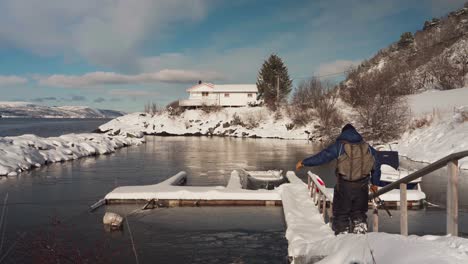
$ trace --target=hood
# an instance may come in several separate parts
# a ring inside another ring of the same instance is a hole
[[[350,128],[345,130],[338,136],[337,141],[346,141],[352,143],[359,143],[363,141],[363,139],[361,135],[353,128]]]

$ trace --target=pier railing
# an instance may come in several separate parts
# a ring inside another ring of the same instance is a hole
[[[458,191],[459,175],[458,160],[468,157],[468,150],[451,154],[437,161],[432,163],[417,171],[412,173],[405,177],[383,187],[375,193],[370,195],[368,199],[372,199],[395,189],[400,188],[400,233],[403,235],[408,235],[407,190],[407,184],[417,179],[425,176],[447,165],[448,174],[447,195],[447,234],[454,236],[458,236]],[[319,183],[315,175],[309,172],[308,179],[308,187],[315,204],[318,205],[319,211],[323,214],[324,218],[332,219],[332,197],[329,191]],[[377,210],[374,210],[373,218],[373,228],[374,232],[378,232],[378,217]],[[327,211],[327,199],[329,204]]]

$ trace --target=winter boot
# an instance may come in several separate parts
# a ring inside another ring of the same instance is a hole
[[[367,223],[360,221],[353,221],[352,226],[352,232],[355,234],[366,234],[367,232]]]

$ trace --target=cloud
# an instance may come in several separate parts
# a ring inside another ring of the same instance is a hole
[[[324,76],[338,74],[345,71],[349,70],[350,68],[354,66],[359,65],[360,61],[344,60],[338,60],[330,62],[319,65],[317,72],[318,77],[319,76]]]
[[[92,101],[96,103],[101,103],[106,101],[106,99],[102,97],[99,97],[95,99]]]
[[[13,76],[1,76],[0,74],[0,86],[9,86],[25,84],[29,81],[25,78],[21,77],[12,75]]]
[[[140,0],[136,1],[120,0],[59,0],[1,0],[0,5],[0,39],[2,43],[26,50],[40,55],[77,55],[92,63],[107,66],[113,66],[132,63],[132,59],[140,52],[140,48],[147,42],[147,37],[151,36],[153,43],[169,34],[180,22],[197,21],[204,17],[207,11],[207,0]]]
[[[77,88],[82,87],[91,87],[103,85],[143,84],[154,83],[160,82],[167,83],[192,83],[201,80],[211,80],[211,81],[224,79],[222,75],[215,72],[205,71],[207,72],[180,70],[172,70],[167,69],[156,72],[144,73],[133,75],[129,75],[110,72],[94,72],[81,75],[53,75],[46,77],[39,78],[39,84],[44,86]]]
[[[59,100],[55,97],[40,97],[36,98],[30,100],[33,102],[38,102],[51,101],[55,101]]]
[[[109,93],[110,95],[119,96],[139,97],[156,96],[160,95],[159,94],[158,92],[141,90],[137,90],[121,89],[113,89],[115,90],[110,90]]]

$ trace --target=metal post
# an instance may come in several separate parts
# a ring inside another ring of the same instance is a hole
[[[407,236],[408,234],[408,216],[407,195],[407,184],[405,183],[401,183],[400,186],[400,229],[401,235]]]
[[[448,174],[447,197],[447,234],[454,236],[458,236],[458,160],[453,160],[448,163],[447,167],[449,175]]]

